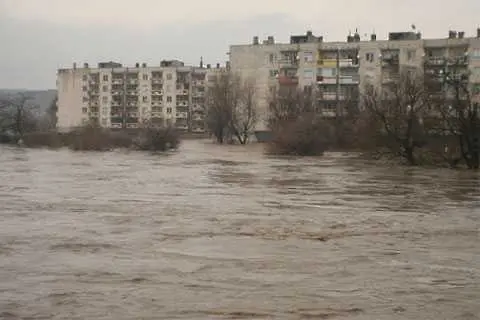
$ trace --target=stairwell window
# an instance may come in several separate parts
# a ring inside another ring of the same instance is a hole
[[[374,61],[374,54],[372,53],[366,53],[365,57],[366,61],[373,63]]]
[[[147,96],[143,96],[142,99],[143,102],[146,103],[148,102],[148,97]]]
[[[170,103],[172,102],[172,97],[171,96],[167,96],[167,102],[171,102]]]
[[[167,113],[170,114],[172,113],[172,108],[171,107],[167,107]]]
[[[149,79],[148,74],[143,74],[143,78],[142,76],[143,80],[147,81]]]
[[[107,75],[103,75],[103,81],[107,82],[108,80],[109,82],[109,76]]]

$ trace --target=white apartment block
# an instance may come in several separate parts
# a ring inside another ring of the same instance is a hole
[[[118,63],[112,62],[99,63],[95,69],[86,64],[79,68],[75,65],[70,69],[58,69],[57,87],[58,95],[57,128],[62,131],[68,131],[93,122],[105,128],[117,128],[132,129],[137,128],[147,121],[154,125],[161,126],[171,125],[180,130],[195,132],[205,132],[205,98],[208,73],[219,72],[208,65],[205,69],[202,62],[199,67],[185,66],[182,62],[175,60],[161,62],[160,66],[148,66],[144,64],[137,64],[133,67],[125,67]],[[218,64],[216,68],[221,69]]]
[[[290,43],[275,43],[273,36],[260,43],[258,37],[254,37],[253,42],[247,45],[234,45],[230,47],[230,62],[231,70],[240,74],[244,77],[252,77],[256,79],[257,91],[257,102],[260,107],[263,120],[267,120],[268,108],[268,99],[277,86],[296,86],[301,89],[307,87],[314,89],[318,100],[318,111],[327,117],[336,115],[346,99],[361,102],[359,98],[365,83],[371,83],[380,86],[387,86],[398,78],[403,68],[414,68],[433,75],[442,72],[452,64],[464,66],[464,71],[468,72],[473,91],[478,100],[480,92],[480,28],[475,37],[466,37],[464,32],[450,31],[445,39],[422,39],[421,34],[413,31],[389,33],[389,40],[378,40],[375,34],[370,35],[370,39],[362,40],[359,34],[349,35],[346,42],[324,42],[322,37],[316,37],[309,31],[305,35],[291,36]],[[266,121],[261,121],[257,126],[257,131],[266,130]]]

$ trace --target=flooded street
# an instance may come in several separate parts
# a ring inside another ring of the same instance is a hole
[[[353,159],[345,154],[327,154],[323,158],[291,159],[264,156],[260,145],[241,147],[223,147],[200,141],[185,141],[179,151],[164,156],[121,151],[109,153],[73,153],[69,151],[29,150],[0,147],[0,319],[413,319],[480,319],[480,174],[465,171],[395,168]]]

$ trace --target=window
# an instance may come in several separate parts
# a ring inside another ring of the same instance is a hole
[[[88,97],[86,97],[84,96],[82,100],[84,101],[82,102],[88,102],[89,101]]]
[[[173,78],[171,73],[168,73],[166,77],[167,77],[167,80],[172,80],[172,78]]]
[[[83,86],[83,89],[82,87],[83,92],[86,92],[88,90],[87,86]]]
[[[172,97],[171,96],[167,96],[167,102],[172,102]]]
[[[475,48],[477,49],[473,49],[472,52],[471,57],[476,59],[480,59],[480,48]]]
[[[304,61],[307,62],[313,62],[314,58],[313,60],[313,52],[305,52],[304,55]]]
[[[103,75],[103,81],[107,82],[108,80],[109,82],[109,76],[107,75]]]
[[[83,75],[82,79],[84,80],[82,81],[87,81],[88,79],[87,75]]]
[[[278,71],[276,70],[270,70],[270,77],[274,77],[278,75]]]
[[[88,111],[89,110],[85,107],[83,108],[82,109],[82,113],[86,114]]]
[[[167,107],[167,113],[170,114],[172,113],[172,108],[171,107]]]
[[[172,86],[171,85],[167,85],[166,87],[166,91],[169,92],[173,91],[172,90]]]
[[[269,63],[272,64],[273,64],[275,60],[275,56],[272,52],[270,55],[269,53]]]
[[[313,70],[309,69],[305,69],[307,70],[304,70],[304,79],[307,80],[313,80]]]
[[[148,102],[148,97],[147,96],[143,96],[142,100],[144,103]]]
[[[407,53],[407,57],[408,61],[410,61],[414,60],[416,55],[416,51],[414,50],[408,50]]]
[[[108,87],[109,86],[105,85],[102,87],[102,91],[104,92],[108,92]]]
[[[148,110],[145,106],[142,110],[143,115],[144,114],[147,114]]]
[[[102,102],[103,104],[107,104],[108,102],[108,97],[104,96],[103,98],[102,96]]]
[[[102,109],[102,113],[103,115],[107,115],[108,113],[108,108],[104,107]]]
[[[177,84],[176,87],[177,90],[181,90],[181,85],[179,84]]]
[[[374,53],[366,53],[365,57],[366,61],[370,62],[374,62]]]
[[[143,74],[143,80],[148,80],[149,79],[148,74]]]

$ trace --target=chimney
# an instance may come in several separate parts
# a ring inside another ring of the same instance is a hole
[[[220,69],[220,63],[217,63],[216,66],[217,69]]]
[[[211,68],[211,64],[207,64],[207,69],[210,69]]]
[[[417,32],[416,34],[416,38],[417,40],[421,40],[422,39],[422,35],[421,32]]]
[[[204,66],[203,61],[203,55],[200,60],[200,66],[199,64],[200,68],[203,68],[203,64]]]
[[[478,28],[477,29],[477,38],[480,38],[480,27]]]
[[[135,66],[137,68],[139,68],[140,64],[138,63],[136,63]]]
[[[460,31],[459,33],[458,31],[458,37],[459,39],[463,39],[465,34],[465,32],[464,31]]]
[[[89,67],[88,63],[84,63],[84,68],[89,68]]]
[[[259,45],[259,37],[258,36],[254,36],[253,39],[253,45]]]
[[[228,60],[226,63],[226,69],[229,70],[230,70],[230,63]]]
[[[73,69],[76,70],[77,68],[77,64],[75,61],[73,64]]]
[[[268,36],[267,40],[267,44],[271,45],[275,44],[275,41],[273,36]]]
[[[371,41],[376,41],[376,34],[374,33],[372,34],[371,35]]]
[[[451,39],[455,39],[457,36],[457,32],[452,30],[451,31],[450,29],[448,38]]]
[[[350,43],[354,41],[354,39],[352,35],[350,33],[347,37],[347,42]]]
[[[360,42],[360,36],[358,32],[358,29],[357,29],[353,37],[354,38],[354,42]]]

